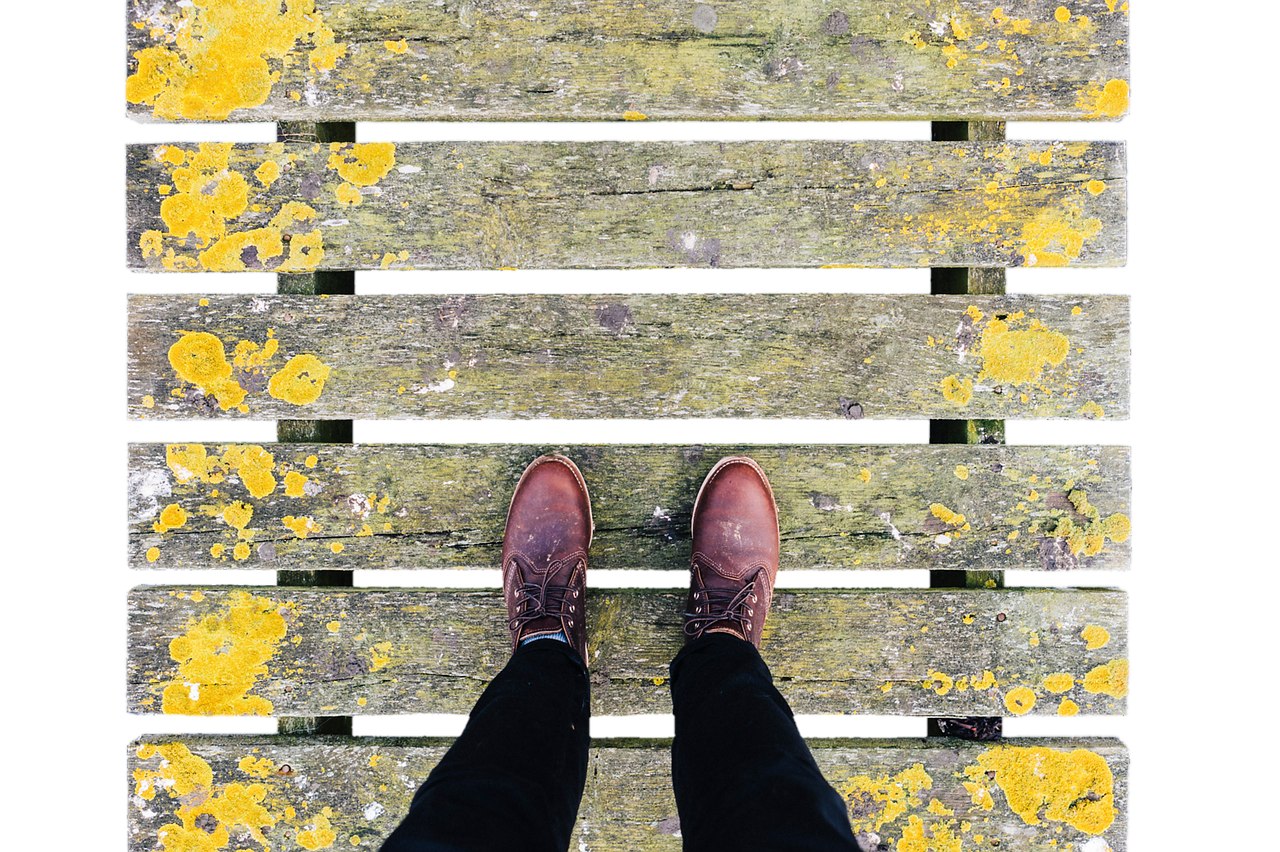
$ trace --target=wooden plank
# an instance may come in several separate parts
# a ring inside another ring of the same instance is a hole
[[[466,712],[510,655],[505,610],[499,590],[353,590],[264,587],[187,588],[142,586],[129,594],[128,708],[131,712],[212,715],[332,715]],[[919,715],[1123,714],[1127,689],[1127,595],[1121,591],[1041,589],[1005,590],[898,589],[894,590],[778,591],[765,628],[762,654],[795,712]],[[682,645],[681,620],[687,591],[591,590],[587,604],[594,712],[601,715],[670,712],[667,665]]]
[[[1129,566],[1130,452],[1124,447],[640,445],[535,446],[515,445],[192,445],[133,444],[129,451],[129,561],[132,568],[327,570],[419,568],[497,568],[511,492],[527,464],[545,452],[567,453],[581,467],[592,495],[596,531],[590,556],[593,568],[687,569],[691,553],[689,525],[696,492],[710,467],[725,455],[748,454],[765,466],[779,507],[783,569],[1124,569]]]
[[[1061,7],[1031,0],[959,0],[938,4],[877,0],[833,6],[816,0],[717,0],[710,4],[665,0],[605,5],[570,0],[480,1],[454,4],[390,0],[370,5],[331,0],[293,0],[287,4],[129,0],[127,59],[129,115],[139,120],[268,121],[743,119],[1114,119],[1128,108],[1128,2],[1076,0]]]
[[[744,418],[1126,418],[1128,409],[1128,299],[1122,296],[676,295],[418,296],[405,297],[137,296],[130,298],[128,401],[130,416],[175,419],[227,416],[252,419],[595,418],[739,417]]]
[[[1125,263],[1127,186],[1125,146],[1106,142],[489,142],[137,145],[127,148],[128,260],[134,269],[304,272],[322,269],[419,269],[886,266],[1116,266]]]
[[[1053,852],[1064,849],[1124,851],[1127,847],[1129,756],[1123,744],[1111,738],[1007,739],[998,744],[946,740],[809,740],[809,746],[825,778],[848,800],[851,825],[871,850],[878,847],[868,835],[877,834],[882,849],[924,848],[930,840],[960,852],[997,849],[1007,852]],[[145,852],[193,833],[213,834],[226,829],[224,803],[239,796],[255,803],[251,820],[236,827],[238,849],[318,849],[322,840],[336,848],[376,849],[407,813],[413,793],[445,752],[449,741],[377,738],[200,737],[148,737],[129,745],[129,850]],[[679,819],[671,790],[669,741],[596,741],[590,751],[588,778],[574,834],[578,849],[612,852],[680,849]]]

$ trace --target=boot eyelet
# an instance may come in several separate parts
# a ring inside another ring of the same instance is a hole
[[[753,615],[754,614],[752,609],[750,608],[749,607],[747,611],[749,615]]]
[[[568,622],[569,627],[573,627],[574,626],[574,622],[571,618]]]
[[[751,621],[747,620],[746,625],[747,629],[750,630],[752,629],[752,625]]]
[[[569,608],[570,612],[575,612],[575,607],[571,605]]]

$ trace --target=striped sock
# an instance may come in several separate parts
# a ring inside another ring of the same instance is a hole
[[[520,646],[539,639],[553,639],[568,643],[566,635],[562,632],[558,632],[554,634],[529,637],[520,641]]]

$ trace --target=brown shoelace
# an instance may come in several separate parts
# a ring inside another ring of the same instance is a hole
[[[738,590],[713,588],[700,589],[694,592],[695,612],[685,612],[684,634],[693,640],[700,637],[714,622],[735,621],[744,637],[749,637],[751,632],[751,621],[755,615],[751,606],[758,600],[754,593],[755,581],[753,574],[753,579]]]
[[[573,627],[576,614],[576,602],[579,597],[579,592],[575,587],[566,585],[553,585],[548,581],[565,565],[564,561],[551,564],[540,582],[524,582],[517,591],[517,615],[509,620],[508,629],[518,631],[526,624],[536,619],[548,617],[567,619],[568,626]]]

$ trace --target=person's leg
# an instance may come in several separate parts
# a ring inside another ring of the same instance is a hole
[[[858,850],[842,797],[827,783],[796,727],[789,706],[772,683],[770,672],[753,644],[725,633],[708,633],[686,645],[671,664],[671,685],[675,717],[672,778],[686,852],[756,849],[784,852],[791,850]]]
[[[589,684],[587,671],[573,649],[565,642],[543,637],[520,647],[480,697],[463,732],[416,793],[407,816],[381,848],[386,852],[460,852],[464,850],[540,850],[563,852],[567,849],[585,784],[589,742]]]

